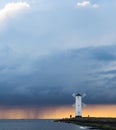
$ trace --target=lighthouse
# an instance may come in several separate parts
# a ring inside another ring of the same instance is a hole
[[[76,119],[78,117],[82,117],[82,98],[81,93],[80,95],[79,93],[75,95],[75,107],[76,115]]]

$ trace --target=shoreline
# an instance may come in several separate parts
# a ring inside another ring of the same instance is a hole
[[[55,120],[55,122],[62,122],[75,124],[83,126],[87,126],[92,127],[89,129],[93,129],[108,130],[116,130],[116,118],[102,118],[88,117],[79,117],[77,118],[67,118],[63,119]]]

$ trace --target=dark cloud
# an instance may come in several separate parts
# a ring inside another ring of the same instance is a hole
[[[87,98],[83,99],[85,103],[94,104],[99,104],[116,103],[116,86],[115,88],[116,83],[115,80],[116,76],[115,74],[116,70],[111,68],[115,60],[116,51],[115,50],[115,45],[113,46],[100,47],[92,48],[86,48],[69,51],[62,53],[58,53],[51,56],[48,56],[42,59],[37,59],[33,60],[28,58],[26,59],[27,63],[25,63],[25,57],[20,58],[20,63],[18,60],[18,65],[13,62],[15,64],[9,63],[6,67],[1,64],[0,75],[0,104],[3,105],[40,105],[38,106],[45,105],[51,105],[70,104],[74,104],[74,99],[71,94],[74,92],[87,93]],[[112,69],[106,70],[105,67],[109,67]]]
[[[110,52],[105,49],[101,48],[103,49],[99,48],[101,49],[96,49],[92,51],[94,51],[93,54],[93,58],[97,59],[98,60],[107,61],[111,61],[116,60],[116,55],[113,53],[116,53],[111,51],[113,50],[110,50]]]

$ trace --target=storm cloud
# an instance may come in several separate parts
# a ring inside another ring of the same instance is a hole
[[[3,106],[12,106],[36,105],[40,106],[47,105],[70,105],[74,103],[74,98],[72,97],[72,93],[80,92],[81,94],[85,93],[88,95],[82,101],[88,104],[116,104],[116,86],[115,88],[116,82],[115,83],[116,74],[116,32],[115,28],[116,24],[115,12],[116,8],[115,9],[116,4],[113,0],[107,1],[98,1],[94,2],[90,0],[89,5],[99,5],[99,8],[77,8],[77,4],[78,0],[73,1],[67,0],[57,1],[49,0],[51,1],[43,0],[38,1],[36,0],[32,1],[24,0],[23,9],[29,7],[29,10],[18,15],[13,19],[9,19],[4,28],[0,22],[0,105]],[[0,10],[4,9],[5,5],[12,2],[10,0],[1,1]],[[18,5],[17,4],[18,1],[14,0],[14,4]],[[22,3],[21,5],[21,9],[19,12],[22,10]]]
[[[115,103],[116,95],[115,96],[116,90],[115,86],[116,84],[115,80],[116,76],[116,67],[115,69],[116,60],[115,45],[110,46],[94,47],[73,50],[54,54],[53,56],[49,56],[43,59],[39,59],[33,60],[27,57],[23,57],[21,60],[25,58],[29,59],[25,62],[17,64],[2,66],[1,64],[0,83],[0,104],[3,105],[46,105],[50,105],[73,104],[74,100],[72,96],[73,92],[87,93],[87,97],[84,100],[85,103],[92,104],[100,104]],[[99,54],[102,53],[102,55]]]

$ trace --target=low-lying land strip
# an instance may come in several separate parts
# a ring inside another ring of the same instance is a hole
[[[78,118],[69,118],[71,119],[68,118],[56,120],[54,121],[66,122],[67,123],[71,123],[84,126],[89,126],[93,128],[97,128],[101,130],[116,130],[116,118],[100,118],[86,117],[81,117],[83,118],[80,117]]]

